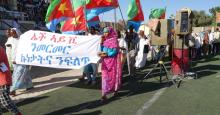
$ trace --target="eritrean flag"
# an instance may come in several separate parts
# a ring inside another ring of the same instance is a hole
[[[84,18],[86,18],[84,10],[83,2],[82,2],[79,0],[72,0],[73,7],[75,11],[74,10],[75,14],[74,17],[63,22],[62,25],[61,29],[62,33],[69,34],[78,34],[82,32],[87,30],[86,19]]]
[[[87,21],[87,25],[90,27],[94,26],[95,27],[99,25],[100,21],[100,20],[99,16],[97,16],[93,18],[92,19]]]
[[[90,20],[95,17],[102,13],[107,12],[105,11],[109,11],[113,9],[118,7],[118,0],[87,0],[86,7],[87,20]]]
[[[151,13],[150,14],[149,19],[165,19],[166,12],[166,8],[162,8],[154,9],[155,8],[151,9]]]
[[[68,18],[74,17],[74,14],[71,2],[70,0],[53,0],[50,4],[48,8],[45,21],[46,21],[46,25],[49,30],[54,31],[56,30],[56,25],[62,21],[66,20]]]
[[[142,21],[144,21],[144,17],[141,5],[140,0],[131,0],[130,3],[127,13],[128,19],[128,27],[133,26],[133,27],[137,32],[140,26]]]

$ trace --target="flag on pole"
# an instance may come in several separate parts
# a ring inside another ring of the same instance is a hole
[[[69,34],[77,34],[87,30],[86,19],[85,20],[84,4],[79,0],[72,0],[72,4],[74,9],[74,13],[75,13],[74,17],[71,18],[62,22],[62,26],[61,29],[62,33]]]
[[[150,14],[149,19],[165,19],[166,12],[166,8],[162,8],[156,9],[153,8],[153,10],[152,8]]]
[[[62,25],[61,29],[62,33],[67,34],[78,34],[82,32],[87,30],[86,21],[85,16],[83,12],[83,7],[81,7],[75,12],[76,16],[73,18],[71,18],[63,22]]]
[[[142,21],[144,21],[144,17],[141,5],[140,0],[131,0],[130,3],[127,13],[128,19],[128,27],[132,26],[137,32],[140,26]]]
[[[92,19],[87,21],[88,28],[89,27],[95,26],[93,27],[95,27],[99,25],[100,21],[100,20],[99,16],[97,16],[93,18]]]
[[[102,13],[107,12],[105,11],[109,11],[113,9],[118,7],[118,0],[87,0],[86,5],[86,12],[87,20],[90,20],[95,17]]]
[[[74,17],[74,14],[71,2],[70,0],[53,0],[50,4],[47,11],[45,20],[47,28],[52,31],[55,31],[56,29],[56,25],[62,21],[66,20],[68,18]]]

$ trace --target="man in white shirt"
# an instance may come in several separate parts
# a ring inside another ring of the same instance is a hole
[[[215,32],[214,33],[214,37],[213,50],[214,55],[217,55],[215,54],[220,53],[219,50],[220,52],[220,32],[218,28],[217,28]]]
[[[213,47],[214,38],[214,34],[213,31],[212,33],[210,29],[209,32],[209,54],[213,53],[214,55],[214,53],[213,50],[214,52]]]

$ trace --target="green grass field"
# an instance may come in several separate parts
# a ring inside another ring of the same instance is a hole
[[[123,77],[123,86],[119,93],[118,97],[111,98],[110,95],[108,102],[103,104],[99,101],[101,94],[100,88],[100,84],[93,86],[87,86],[83,83],[77,82],[73,84],[52,92],[42,95],[38,97],[25,100],[17,104],[24,114],[25,115],[135,115],[140,108],[147,102],[152,99],[155,93],[162,88],[166,86],[166,83],[159,84],[158,77],[153,77],[144,81],[142,84],[137,79],[143,77],[146,73],[147,69],[143,69],[145,70],[138,71],[138,78],[131,80],[127,77]],[[194,80],[186,80],[181,83],[180,88],[176,88],[173,86],[167,87],[158,99],[147,109],[143,110],[143,115],[220,115],[220,100],[220,59],[219,61],[220,56],[212,57],[211,56],[193,63],[193,70],[198,73],[198,79]],[[9,114],[8,112],[5,114]]]

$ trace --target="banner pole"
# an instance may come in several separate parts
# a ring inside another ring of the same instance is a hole
[[[117,24],[116,26],[117,20],[116,11],[116,7],[114,10],[114,29],[117,30],[117,26],[116,28]]]
[[[126,31],[127,29],[126,30],[127,26],[124,19],[121,9],[120,5],[119,4],[119,9],[123,22],[125,27],[124,28]]]

